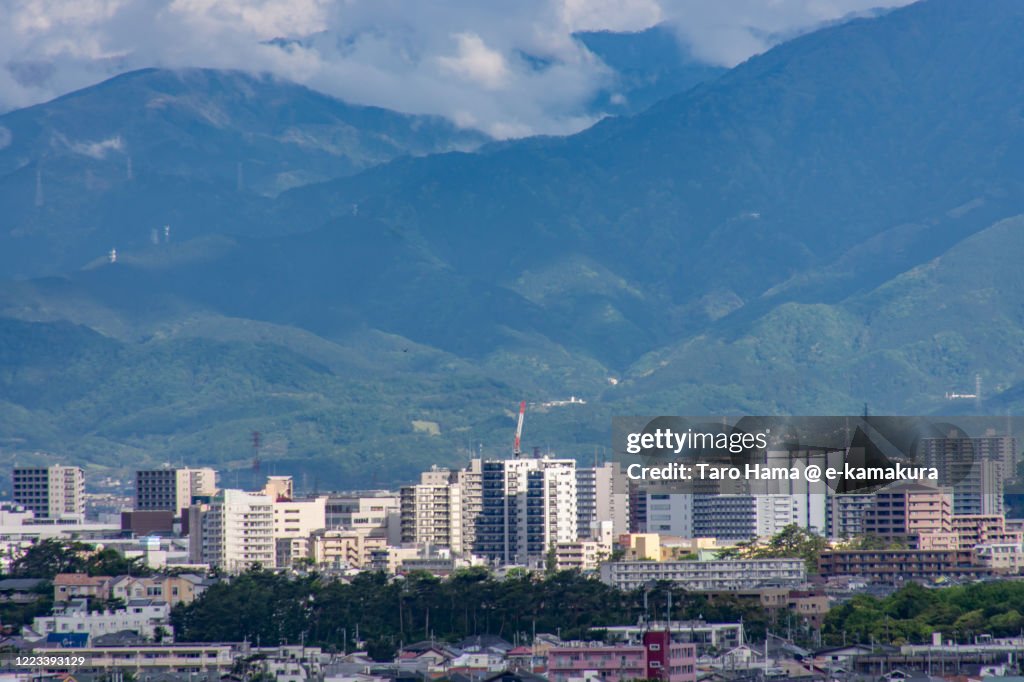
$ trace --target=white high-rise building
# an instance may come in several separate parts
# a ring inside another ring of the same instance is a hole
[[[84,472],[80,467],[55,464],[47,467],[14,467],[12,477],[14,501],[34,513],[35,518],[66,521],[83,521],[85,512],[85,496]]]
[[[204,563],[232,573],[241,572],[253,565],[269,568],[276,566],[273,499],[266,495],[231,489],[218,491],[208,505],[193,505],[189,511],[190,533],[190,553],[193,561]]]
[[[171,511],[177,514],[191,505],[194,497],[212,497],[216,492],[216,471],[211,468],[175,468],[165,467],[151,470],[140,470],[136,472],[136,489],[135,510],[140,511]]]
[[[482,507],[477,526],[475,553],[497,562],[533,566],[542,565],[546,555],[556,543],[576,541],[578,519],[577,510],[576,460],[539,457],[482,462]]]
[[[611,522],[612,533],[614,537],[629,531],[629,500],[628,479],[624,476],[618,463],[610,462],[596,467],[580,467],[576,468],[577,492],[577,534],[579,538],[598,538],[596,529],[601,527],[604,521]]]

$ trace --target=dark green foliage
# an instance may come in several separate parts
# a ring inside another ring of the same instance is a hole
[[[353,649],[356,630],[377,658],[389,658],[399,645],[432,638],[453,641],[475,634],[495,634],[511,640],[534,632],[560,632],[564,638],[602,638],[602,626],[635,623],[642,614],[642,593],[623,593],[598,581],[565,571],[539,577],[522,571],[498,581],[481,569],[466,569],[444,580],[425,574],[412,574],[403,579],[390,580],[382,574],[361,573],[348,584],[312,576],[294,578],[255,569],[211,588],[192,605],[176,607],[172,618],[180,641],[247,641],[268,643],[305,641],[338,649]],[[673,619],[703,618],[716,621],[738,621],[743,618],[750,636],[763,635],[767,617],[756,601],[744,602],[738,598],[691,595],[677,589],[673,594]],[[667,602],[666,586],[660,585],[649,596],[652,604]],[[663,617],[665,610],[652,607],[651,616]]]
[[[997,581],[930,590],[913,582],[883,600],[865,596],[858,596],[830,610],[823,627],[823,635],[826,642],[840,645],[843,641],[860,642],[925,643],[930,641],[932,632],[942,632],[944,638],[967,644],[977,635],[988,634],[997,637],[1019,636],[1024,623],[1024,583],[1016,581]]]
[[[152,570],[143,564],[141,558],[126,559],[123,555],[111,548],[96,550],[91,546],[80,542],[52,539],[44,539],[31,546],[11,564],[10,577],[52,579],[59,573],[86,573],[93,576],[102,575],[112,577],[122,575],[142,576],[151,574]]]

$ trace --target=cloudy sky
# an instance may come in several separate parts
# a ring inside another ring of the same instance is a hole
[[[500,137],[575,131],[590,123],[584,105],[610,79],[608,69],[570,37],[575,30],[637,31],[662,22],[670,26],[693,55],[709,63],[731,66],[771,46],[774,41],[824,22],[877,7],[907,4],[910,0],[516,0],[512,3],[475,0],[41,0],[0,0],[0,111],[30,105],[100,81],[119,72],[148,66],[237,68],[272,73],[356,103],[372,104],[407,112],[440,114]],[[535,68],[539,58],[547,68]]]

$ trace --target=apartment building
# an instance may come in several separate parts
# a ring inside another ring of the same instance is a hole
[[[34,519],[80,522],[84,521],[85,507],[84,495],[85,491],[84,472],[80,467],[55,464],[45,467],[15,467],[12,474],[13,494],[15,502],[34,514]]]
[[[807,575],[805,562],[801,559],[725,559],[712,561],[687,560],[681,561],[627,561],[606,563],[601,566],[601,579],[606,583],[627,591],[643,586],[652,581],[669,581],[687,590],[711,592],[720,591],[732,591],[760,586],[795,586],[805,583]]]
[[[610,462],[598,466],[590,467],[577,467],[576,472],[577,504],[577,536],[584,539],[593,538],[596,530],[605,522],[610,522],[614,535],[628,532],[630,514],[628,480],[618,463]]]
[[[952,498],[947,490],[917,482],[910,482],[889,487],[875,493],[875,502],[864,511],[864,531],[868,534],[888,538],[903,538],[930,533],[948,533],[952,531]]]
[[[1004,480],[1015,476],[1017,459],[1016,439],[1005,436],[993,435],[976,438],[956,437],[923,439],[921,446],[923,465],[938,468],[941,481],[952,489],[953,499],[953,513],[963,515],[1004,514],[1003,498]]]
[[[350,493],[334,494],[328,496],[325,504],[326,528],[331,529],[340,528],[354,530],[378,531],[382,528],[389,544],[397,545],[401,543],[400,504],[400,496],[390,491],[358,491]]]
[[[212,497],[216,492],[216,471],[211,468],[178,468],[165,467],[157,469],[136,471],[135,510],[140,512],[151,511],[166,511],[178,516],[192,504],[192,500],[197,497]]]
[[[86,663],[73,669],[74,675],[84,679],[101,679],[113,672],[122,673],[127,672],[139,679],[157,679],[160,673],[196,673],[196,681],[206,679],[206,674],[229,673],[235,665],[237,653],[232,644],[207,644],[199,643],[177,644],[165,642],[140,646],[129,646],[75,647],[73,656],[83,658]]]
[[[273,501],[266,495],[231,489],[226,489],[218,492],[207,505],[193,505],[189,511],[190,533],[190,559],[196,563],[205,563],[228,572],[241,572],[254,565],[272,568],[276,562]]]
[[[629,680],[648,679],[664,680],[668,682],[690,682],[696,679],[696,646],[691,643],[679,642],[667,631],[653,630],[643,633],[640,644],[616,644],[610,645],[587,642],[579,642],[566,646],[551,647],[548,651],[548,679],[552,682],[583,682],[587,680],[599,679],[605,682],[625,682]]]
[[[447,548],[460,555],[467,549],[465,528],[467,520],[463,508],[463,486],[457,472],[435,466],[429,471],[422,473],[419,484],[403,487],[400,491],[400,522],[402,543],[426,545]],[[470,524],[476,519],[469,519]]]
[[[926,582],[941,578],[976,578],[992,575],[993,571],[976,560],[973,550],[941,549],[893,549],[889,550],[839,550],[823,552],[819,559],[819,572],[823,577],[844,576],[860,576],[874,582],[897,585],[906,581]]]
[[[847,539],[862,536],[866,534],[864,522],[866,512],[875,502],[874,494],[845,493],[829,496],[829,511],[828,537],[837,540]]]
[[[1019,543],[1024,542],[1024,532],[1007,530],[1006,519],[1001,515],[953,515],[952,520],[953,532],[957,535],[959,548],[972,548],[978,545],[994,543]]]
[[[326,527],[326,497],[297,500],[286,497],[271,497],[274,501],[272,505],[274,522],[273,531],[275,542],[275,565],[280,568],[291,567],[295,560],[308,557],[309,538],[311,534]]]
[[[309,537],[307,555],[318,568],[325,569],[340,570],[369,568],[375,551],[388,549],[387,535],[364,528],[359,529],[327,529],[316,531]]]
[[[693,522],[692,537],[713,537],[722,540],[744,540],[775,535],[788,525],[797,525],[822,535],[826,533],[827,525],[829,496],[823,493],[793,493],[693,495]],[[648,530],[651,530],[651,508],[648,512]]]
[[[155,602],[148,600],[131,600],[124,609],[99,611],[89,611],[86,599],[76,599],[54,609],[53,615],[34,618],[33,629],[40,634],[47,635],[54,633],[87,633],[91,638],[123,631],[132,631],[147,639],[159,641],[173,642],[173,629],[170,623],[170,606],[165,602]]]
[[[646,504],[647,514],[647,533],[685,537],[692,537],[694,533],[694,495],[687,493],[648,492]]]
[[[598,569],[599,565],[611,557],[612,548],[609,535],[606,540],[578,540],[566,542],[560,542],[555,545],[555,564],[556,570],[592,571]]]
[[[544,457],[487,461],[482,464],[482,508],[477,526],[475,554],[504,564],[542,566],[547,550],[559,542],[576,541],[578,518],[576,499],[576,460]]]

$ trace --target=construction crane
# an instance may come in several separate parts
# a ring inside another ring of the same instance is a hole
[[[514,442],[513,456],[517,459],[521,456],[521,438],[524,418],[526,407],[526,401],[521,401],[519,411],[518,422]]]

